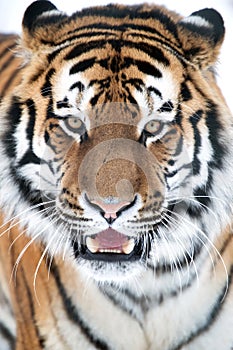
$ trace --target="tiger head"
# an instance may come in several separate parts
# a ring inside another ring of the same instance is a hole
[[[33,240],[43,242],[46,251],[53,255],[60,255],[72,260],[78,268],[100,280],[126,279],[149,268],[158,269],[167,266],[194,260],[204,240],[200,233],[209,222],[210,211],[215,209],[211,196],[219,195],[220,182],[218,172],[227,153],[227,146],[223,136],[230,132],[229,122],[221,116],[226,108],[215,81],[213,66],[217,58],[224,34],[223,18],[213,9],[204,9],[184,18],[162,7],[146,5],[128,7],[116,5],[87,9],[69,16],[59,11],[48,1],[36,1],[25,11],[20,49],[24,59],[21,83],[4,105],[4,125],[2,133],[4,160],[1,166],[2,188],[2,201],[9,210],[21,218]],[[227,214],[227,208],[219,212],[219,223]],[[216,235],[217,229],[207,233],[210,240]]]

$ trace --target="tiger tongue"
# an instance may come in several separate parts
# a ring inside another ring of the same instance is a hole
[[[109,228],[105,230],[98,233],[95,237],[96,238],[87,237],[86,243],[89,250],[93,253],[99,252],[103,252],[122,253],[127,254],[131,253],[134,247],[134,239],[128,239],[128,237],[115,230],[111,228]]]
[[[95,239],[96,240],[97,240],[99,247],[99,249],[121,249],[122,245],[128,240],[126,236],[115,230],[111,228],[109,228],[105,230],[98,233]]]

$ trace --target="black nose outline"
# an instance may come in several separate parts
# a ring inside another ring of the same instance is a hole
[[[112,217],[107,218],[103,215],[105,215],[105,213],[101,207],[94,203],[90,201],[87,194],[85,192],[85,199],[88,203],[88,204],[94,208],[96,208],[99,212],[104,218],[110,226],[112,225],[114,221],[118,219],[121,214],[125,211],[134,206],[137,200],[137,195],[135,195],[133,201],[132,200],[129,204],[122,206],[122,208],[116,212],[116,218],[112,218]]]

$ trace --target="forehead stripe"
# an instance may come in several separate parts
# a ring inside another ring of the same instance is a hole
[[[140,60],[135,60],[129,57],[125,57],[124,59],[124,63],[123,68],[127,68],[133,65],[137,67],[142,73],[154,76],[156,78],[161,78],[162,74],[160,70],[155,67],[150,63],[146,61]],[[87,69],[92,67],[94,63],[96,63],[103,67],[107,69],[108,67],[108,61],[107,59],[103,60],[98,60],[94,57],[89,59],[79,62],[73,66],[70,70],[70,75],[85,71]]]
[[[85,71],[87,69],[91,67],[92,67],[96,60],[96,57],[92,57],[94,58],[87,59],[80,62],[79,62],[73,66],[70,70],[70,75]]]
[[[99,49],[101,48],[105,50],[106,45],[107,43],[111,45],[116,51],[119,51],[121,47],[127,48],[131,48],[139,50],[144,52],[149,56],[154,59],[166,66],[169,66],[170,63],[168,59],[164,54],[162,50],[155,46],[149,44],[143,43],[139,43],[123,40],[107,40],[109,41],[103,40],[99,41],[95,40],[97,41],[92,41],[88,43],[77,45],[73,48],[71,50],[65,57],[64,59],[67,60],[71,60],[83,54],[92,50]]]
[[[73,30],[67,33],[67,37],[61,41],[57,41],[56,45],[63,45],[79,39],[91,38],[104,36],[106,39],[110,36],[114,36],[117,38],[121,37],[122,32],[130,31],[130,37],[135,35],[149,39],[159,41],[162,43],[170,44],[172,46],[174,45],[167,36],[163,35],[163,32],[156,30],[155,28],[145,24],[144,25],[140,24],[135,24],[131,22],[127,22],[123,24],[116,24],[112,25],[109,23],[103,23],[95,23],[88,25],[83,26]],[[179,48],[181,46],[178,40],[176,43]],[[55,43],[51,42],[51,43],[47,42],[47,44],[55,45]],[[172,30],[171,34],[174,35],[174,33]],[[158,40],[158,36],[160,39]]]
[[[112,19],[113,21],[116,19],[127,19],[135,21],[135,19],[141,19],[145,21],[150,20],[158,21],[164,25],[166,29],[170,31],[176,38],[178,38],[176,25],[169,16],[166,15],[162,10],[158,9],[150,9],[146,12],[142,5],[129,6],[131,8],[121,8],[114,5],[109,5],[102,8],[96,8],[91,10],[85,9],[80,12],[75,13],[72,19],[76,20],[79,18],[88,17],[92,17],[96,16],[100,22],[104,21],[104,17]]]

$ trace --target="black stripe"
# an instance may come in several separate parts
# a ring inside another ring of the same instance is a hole
[[[91,98],[90,103],[92,106],[95,106],[97,103],[101,95],[102,96],[104,94],[104,90],[101,90],[100,92],[93,97]]]
[[[172,51],[177,52],[177,57],[179,60],[179,56],[182,56],[182,52],[178,51],[180,46],[178,42],[177,47],[176,47],[169,41],[165,37],[161,35],[161,33],[152,28],[148,26],[140,26],[129,23],[124,24],[126,25],[120,26],[114,26],[102,24],[93,24],[89,26],[79,28],[79,30],[86,29],[86,30],[90,29],[99,28],[100,26],[104,26],[108,29],[116,30],[120,31],[124,31],[131,28],[139,31],[144,30],[147,32],[155,33],[161,37],[162,36],[163,40],[156,38],[150,37],[146,38],[156,42],[166,45],[171,47]],[[75,40],[82,38],[91,39],[97,38],[97,40],[91,42],[96,42],[96,48],[98,48],[98,42],[101,42],[100,48],[105,44],[111,40],[107,39],[110,34],[112,38],[112,32],[103,32],[95,32],[83,33],[70,38],[69,37],[64,40],[60,42],[56,43],[56,45],[62,45],[64,46],[56,50],[52,53],[48,55],[48,62],[51,63],[61,51],[68,47],[72,45],[70,41]],[[140,43],[138,44],[137,36],[143,37],[143,35],[135,33],[135,41],[132,41],[132,48],[134,45],[138,48],[143,45],[153,46],[150,44]],[[80,44],[84,49],[86,45],[88,47],[85,52],[95,48],[90,46],[90,41],[84,44]],[[76,49],[76,53],[73,58],[80,55],[83,51],[82,49],[78,53]],[[164,61],[165,65],[170,65],[167,57]],[[103,40],[98,40],[99,37],[104,35],[106,36]],[[155,45],[154,50],[158,49]],[[116,41],[120,42],[120,38],[118,41],[116,37]],[[184,64],[183,60],[180,61]],[[67,41],[67,45],[64,45]],[[125,45],[123,42],[121,45]],[[64,58],[67,59],[72,59],[70,58]]]
[[[15,337],[11,332],[6,326],[6,325],[1,322],[0,323],[0,339],[4,338],[7,342],[9,345],[10,349],[15,349]]]
[[[140,60],[130,59],[132,60],[132,64],[137,66],[138,69],[142,72],[146,74],[154,76],[156,78],[161,78],[162,76],[162,75],[161,71],[148,62]]]
[[[161,113],[166,112],[172,112],[174,108],[174,107],[173,103],[169,100],[169,101],[163,103],[163,104],[157,111]]]
[[[161,275],[169,273],[169,274],[173,273],[175,266],[176,270],[182,270],[185,268],[190,268],[190,265],[192,265],[194,261],[198,259],[203,251],[204,246],[205,245],[200,243],[200,242],[197,237],[195,242],[193,237],[193,243],[192,252],[184,252],[183,256],[182,258],[178,257],[176,261],[170,262],[161,262],[155,266],[154,267],[151,263],[147,263],[147,267],[153,270],[153,272],[157,275]],[[166,226],[169,225],[168,218],[164,218],[163,221],[166,225]],[[174,205],[173,206],[171,205],[169,210],[173,211],[172,210]],[[168,215],[172,218],[173,215],[168,213]],[[185,208],[187,205],[184,203]],[[180,206],[183,203],[179,203]]]
[[[101,30],[97,31],[94,31],[94,29],[99,29],[100,25],[101,24],[92,24],[92,25],[81,27],[78,30],[79,34],[74,35],[70,37],[69,36],[65,39],[59,42],[54,43],[52,42],[47,42],[47,44],[54,45],[62,45],[63,47],[56,50],[52,53],[49,55],[50,61],[65,47],[72,45],[72,41],[76,41],[79,39],[88,39],[88,40],[96,38],[99,39],[99,37],[104,36],[105,41],[107,42],[110,35],[112,39],[114,33],[115,35],[116,39],[119,33],[118,27],[109,25],[106,25],[106,29],[110,29],[105,31]],[[86,30],[91,30],[88,32],[84,31]]]
[[[45,349],[45,340],[40,333],[39,327],[38,327],[36,318],[34,306],[34,302],[32,297],[30,289],[27,282],[23,268],[22,267],[21,271],[24,283],[24,286],[26,290],[27,295],[27,299],[29,303],[29,305],[32,321],[33,326],[35,330],[36,335],[41,349]],[[22,302],[18,301],[19,305]],[[17,294],[17,291],[16,292]]]
[[[57,109],[65,108],[69,108],[70,106],[69,100],[66,96],[63,100],[59,101],[56,102],[56,105]],[[69,90],[71,90],[70,88]]]
[[[13,53],[6,61],[2,66],[1,64],[0,73],[0,74],[11,65],[12,61],[15,59],[15,55]]]
[[[77,45],[73,48],[71,50],[64,58],[64,60],[71,60],[75,58],[76,58],[82,54],[83,54],[97,48],[104,48],[106,45],[106,41],[102,40],[103,41],[95,40],[97,41],[93,41],[86,43],[79,44]]]
[[[99,22],[88,25],[78,27],[77,29],[67,32],[68,35],[73,35],[77,32],[83,31],[91,29],[99,29],[98,35],[101,35],[101,30],[108,30],[108,29],[116,31],[116,32],[123,31],[125,32],[126,29],[134,29],[138,31],[143,31],[146,33],[150,33],[162,36],[161,29],[160,31],[156,30],[156,20],[163,24],[170,32],[176,39],[179,46],[181,46],[179,42],[179,38],[177,34],[177,28],[175,23],[168,17],[158,10],[151,10],[146,13],[145,11],[143,16],[137,16],[137,14],[129,9],[129,14],[131,13],[131,19],[135,19],[139,17],[147,17],[143,19],[150,19],[154,20],[154,26],[146,25],[146,20],[144,25],[127,21],[130,19],[129,15],[124,16],[124,15],[120,17],[125,18],[126,22],[122,24],[114,24],[104,22],[106,21],[101,22],[102,18],[100,18]],[[119,9],[114,9],[113,18],[120,18],[117,14]],[[77,15],[81,17],[86,14],[82,12],[75,14],[76,19]],[[64,41],[57,43],[63,45]],[[103,34],[109,34],[109,32],[103,32]],[[165,31],[164,39],[167,39]],[[72,40],[72,37],[69,37],[68,40]],[[90,13],[91,17],[94,16]],[[76,36],[73,38],[76,39]]]
[[[124,99],[124,102],[128,102],[128,101],[132,104],[133,104],[135,108],[139,111],[139,108],[137,100],[135,99],[131,93],[131,89],[127,86],[125,84],[124,89],[126,90],[127,94]]]
[[[0,54],[0,60],[13,49],[16,47],[16,44],[14,43],[10,45],[4,48],[5,49],[1,51]]]
[[[28,82],[28,86],[29,85],[33,83],[37,81],[35,80],[38,80],[43,74],[45,70],[41,68],[42,69],[40,69],[33,75],[31,77]],[[51,62],[48,62],[48,66],[50,63]]]
[[[189,120],[192,125],[194,134],[194,147],[193,166],[192,164],[193,170],[193,175],[195,175],[199,174],[201,166],[201,163],[198,157],[201,145],[201,138],[197,125],[203,116],[203,111],[201,110],[197,110],[193,115],[189,117]]]
[[[51,97],[52,95],[52,86],[51,79],[55,72],[55,69],[53,68],[51,68],[46,75],[45,80],[45,82],[41,89],[41,95],[44,97]]]
[[[141,313],[149,311],[148,310],[148,306],[149,302],[148,298],[144,295],[141,297],[136,297],[134,294],[132,299],[131,296],[128,299],[127,290],[123,289],[115,289],[114,286],[103,287],[100,284],[99,289],[103,295],[109,299],[112,303],[114,305],[139,323],[142,328],[143,326],[140,319],[137,315],[136,309],[138,308],[141,312]],[[128,308],[127,302],[131,302],[133,306],[129,307]],[[112,287],[112,291],[110,288]]]
[[[96,57],[92,57],[94,58],[87,59],[80,62],[79,62],[73,66],[70,70],[70,75],[85,71],[87,69],[91,67],[92,67],[96,60]]]
[[[78,88],[80,92],[84,91],[85,87],[84,84],[79,81],[77,82],[76,82],[73,84],[72,85],[69,90],[70,91],[71,91],[76,88]]]
[[[21,167],[30,163],[35,164],[41,164],[41,159],[36,156],[33,151],[29,150],[23,155],[23,156],[20,161],[19,160],[18,166]]]
[[[19,124],[22,111],[22,104],[21,104],[16,96],[13,96],[12,101],[12,102],[6,116],[5,115],[5,119],[8,123],[7,129],[8,127],[8,129],[3,137],[3,143],[5,147],[5,151],[9,158],[15,158],[16,156],[16,145],[17,143],[14,137],[14,134],[18,125]]]
[[[84,320],[79,313],[77,308],[76,307],[72,302],[71,298],[68,296],[65,288],[61,280],[58,268],[53,264],[51,271],[53,275],[57,285],[60,295],[62,299],[63,305],[69,319],[80,327],[81,330],[88,340],[96,349],[103,350],[110,350],[110,346],[103,340],[97,337],[93,332],[88,325]]]
[[[92,50],[98,49],[100,48],[105,49],[106,45],[109,44],[118,52],[123,45],[126,48],[132,48],[137,49],[146,53],[151,57],[159,62],[163,63],[163,65],[168,66],[170,63],[168,59],[164,54],[162,50],[155,46],[144,43],[138,43],[130,41],[122,40],[107,40],[109,41],[103,40],[95,40],[97,41],[93,41],[83,44],[76,45],[64,58],[66,60],[71,60],[83,54]]]
[[[13,180],[13,181],[18,188],[18,192],[21,193],[21,194],[24,199],[24,200],[28,202],[30,206],[36,205],[40,205],[37,209],[37,210],[41,210],[45,207],[43,205],[43,201],[41,198],[41,191],[39,190],[32,189],[29,181],[25,179],[18,173],[18,169],[11,166],[10,171],[10,175],[12,176]]]
[[[165,66],[169,66],[170,64],[170,62],[168,58],[166,57],[165,56],[162,50],[156,46],[150,44],[144,43],[139,43],[128,41],[123,41],[122,44],[123,46],[136,49],[144,52],[157,61],[161,63]]]
[[[223,127],[220,121],[220,116],[216,105],[210,101],[208,103],[208,109],[206,113],[206,123],[209,133],[209,139],[214,152],[212,161],[209,164],[210,167],[220,168],[223,167],[224,159],[225,154],[228,152],[227,148],[221,134],[225,134],[224,133]]]
[[[148,62],[140,60],[136,60],[129,57],[125,57],[127,58],[124,58],[124,62],[123,66],[128,68],[129,66],[134,65],[142,72],[146,74],[154,76],[156,78],[160,78],[162,77],[162,73],[158,69]],[[94,58],[87,59],[77,63],[70,70],[70,74],[75,74],[79,72],[82,72],[91,67],[92,67],[95,62],[99,64],[107,69],[108,67],[108,60],[103,60],[97,61],[95,56]],[[116,59],[113,64],[112,63],[110,67],[113,72],[116,72],[116,68],[117,62]]]
[[[134,37],[135,41],[131,41],[136,44],[138,42],[138,38],[140,38],[140,43],[142,38],[148,39],[155,42],[166,46],[166,47],[170,46],[171,50],[175,53],[179,60],[179,56],[182,56],[182,52],[179,50],[180,46],[179,43],[176,47],[165,37],[159,32],[149,26],[135,25],[131,23],[125,23],[127,24],[117,26],[117,25],[112,26],[107,24],[107,25],[102,23],[98,24],[93,24],[89,26],[82,27],[78,29],[79,31],[93,29],[103,27],[110,30],[105,32],[101,31],[97,32],[86,32],[76,35],[72,37],[69,37],[64,40],[60,42],[56,43],[56,45],[63,45],[63,47],[56,50],[52,53],[48,55],[48,60],[50,64],[56,56],[64,49],[72,45],[71,41],[74,41],[82,38],[86,40],[97,38],[97,41],[101,35],[106,37],[101,41],[107,43],[110,35],[112,39],[113,32],[115,31],[116,41],[120,31],[123,31],[131,29],[137,30],[139,32],[143,30],[152,34],[155,34],[163,38],[161,39],[155,38],[151,36],[140,33],[132,33],[130,37]],[[181,61],[184,66],[185,64],[182,59]],[[64,44],[67,42],[66,46]]]
[[[157,20],[163,24],[168,31],[170,31],[177,40],[178,41],[177,27],[175,23],[171,19],[171,18],[158,8],[150,9],[147,12],[143,6],[144,5],[137,5],[126,7],[119,8],[115,5],[111,4],[110,5],[100,8],[97,7],[83,10],[74,14],[71,18],[75,20],[82,17],[87,16],[92,16],[90,17],[96,16],[100,17],[100,21],[102,20],[101,16],[102,17],[117,19],[126,18],[130,20],[140,19],[149,20],[149,19],[153,20]]]
[[[196,188],[193,192],[194,197],[196,201],[197,201],[201,204],[197,206],[195,205],[190,205],[187,210],[188,216],[189,214],[191,218],[200,218],[203,214],[204,213],[210,209],[208,209],[209,207],[211,202],[211,198],[209,196],[210,191],[211,191],[213,180],[212,174],[212,170],[210,168],[209,171],[208,178],[206,184],[201,187]]]
[[[26,102],[26,105],[28,109],[29,115],[29,119],[28,124],[26,129],[27,139],[29,140],[30,144],[30,148],[32,151],[33,145],[32,147],[33,141],[34,129],[35,125],[36,115],[36,109],[34,101],[32,99],[28,99]]]
[[[177,112],[175,116],[175,120],[176,124],[180,126],[181,130],[183,130],[182,123],[183,115],[182,113],[180,104],[178,104],[177,108]]]
[[[180,92],[181,98],[180,98],[182,102],[184,102],[189,101],[192,97],[192,96],[191,92],[187,85],[187,81],[186,81],[182,83],[181,86],[181,90]]]
[[[26,130],[27,138],[29,141],[29,148],[22,158],[18,164],[18,166],[22,166],[31,163],[35,164],[39,164],[41,163],[41,159],[37,157],[33,151],[33,139],[34,131],[36,116],[36,109],[34,101],[30,99],[26,100],[26,105],[28,109],[29,115],[29,119],[28,124]]]
[[[5,83],[1,88],[1,94],[0,96],[2,96],[6,95],[7,91],[10,87],[15,79],[18,77],[20,70],[18,69],[13,72],[9,76]]]
[[[144,303],[141,301],[144,299],[148,301],[148,297],[147,296],[143,294],[142,296],[138,296],[127,288],[122,288],[119,290],[120,289],[116,286],[115,288],[114,284],[109,286],[113,289],[113,296],[114,294],[118,295],[121,294],[123,296],[123,300],[125,296],[126,297],[134,304],[140,304]],[[103,289],[103,293],[105,293],[105,290],[103,286],[102,291]]]
[[[156,88],[152,86],[149,86],[148,89],[149,92],[153,92],[155,94],[161,99],[163,98],[161,92]]]
[[[176,347],[172,348],[172,350],[180,350],[185,346],[191,343],[194,339],[198,337],[203,333],[209,330],[209,329],[214,323],[217,320],[218,316],[223,308],[224,304],[223,298],[225,297],[224,301],[225,299],[226,301],[226,291],[228,291],[229,293],[228,285],[229,284],[230,287],[231,283],[233,274],[233,264],[232,266],[229,275],[228,282],[223,287],[213,307],[207,316],[207,318],[205,322],[201,325],[199,327],[196,331],[192,332],[188,337],[180,342],[179,343]]]
[[[178,42],[174,43],[170,41],[168,37],[166,37],[166,33],[164,36],[162,32],[150,27],[142,26],[130,25],[129,27],[139,32],[131,33],[130,32],[130,37],[134,39],[136,43],[140,38],[141,42],[143,38],[147,41],[155,42],[160,44],[166,49],[170,48],[169,50],[170,52],[174,52],[179,60],[179,56],[184,56],[181,44]],[[142,32],[140,32],[144,30],[148,33],[150,31],[151,35],[146,34]],[[184,67],[186,67],[186,63],[181,60],[182,63]]]
[[[120,81],[122,82],[122,86],[128,85],[129,84],[135,87],[138,91],[142,92],[145,87],[145,85],[142,79],[134,78],[129,79]],[[122,79],[124,79],[123,76]]]

